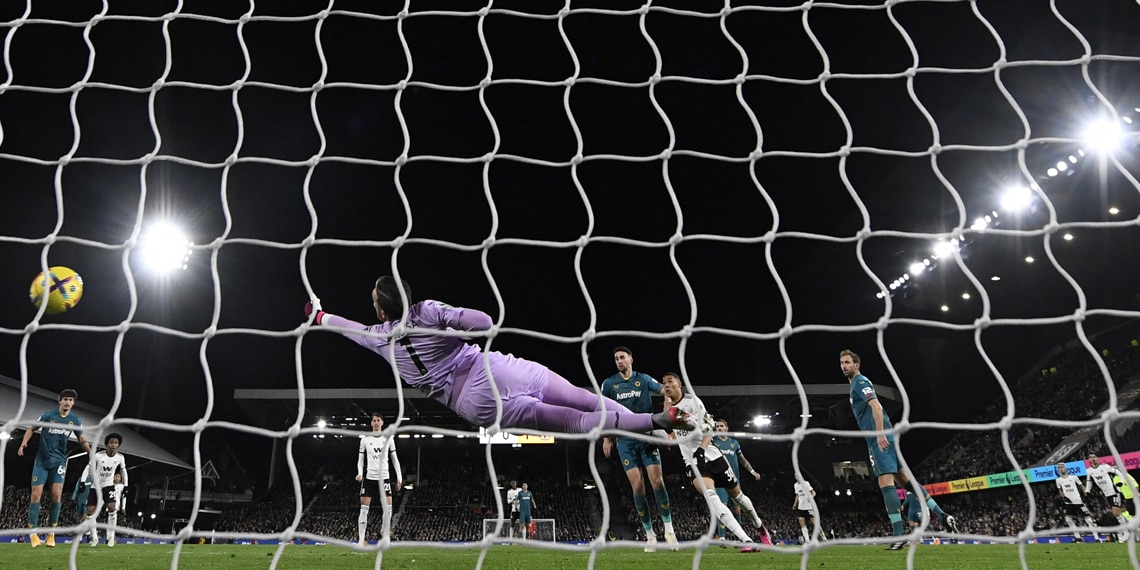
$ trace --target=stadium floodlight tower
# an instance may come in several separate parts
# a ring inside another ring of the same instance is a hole
[[[139,253],[144,264],[149,270],[161,275],[165,275],[177,270],[185,270],[188,266],[189,259],[193,252],[192,248],[193,243],[187,239],[184,231],[178,226],[170,222],[164,221],[153,224],[145,231],[140,240]]]

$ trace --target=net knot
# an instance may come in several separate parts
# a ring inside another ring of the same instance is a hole
[[[489,9],[486,5],[478,10],[477,15],[480,17],[486,17],[489,13]]]
[[[789,324],[785,324],[778,332],[780,339],[786,339],[792,336],[793,332],[793,328]]]
[[[568,87],[575,85],[576,81],[577,80],[573,77],[566,77],[562,82],[563,86]]]
[[[675,246],[681,243],[684,237],[682,233],[679,231],[672,235],[669,239],[669,246]]]
[[[584,159],[583,155],[579,153],[572,157],[570,162],[572,166],[576,166],[582,163]]]
[[[480,160],[485,163],[489,163],[493,161],[495,154],[492,152],[488,152],[482,156]]]
[[[742,73],[737,75],[734,79],[734,83],[737,85],[741,85],[745,83],[746,81],[746,74]]]
[[[1011,429],[1013,424],[1012,418],[1008,416],[1004,416],[999,420],[998,424],[998,428],[1003,431],[1007,431]]]
[[[655,85],[659,83],[661,79],[661,77],[660,73],[654,73],[654,74],[650,76],[648,80],[650,85]]]
[[[408,162],[408,157],[406,154],[402,154],[395,159],[395,166],[403,166]]]
[[[1083,308],[1079,308],[1074,311],[1073,315],[1074,317],[1074,321],[1078,323],[1084,321],[1086,317],[1086,310]]]
[[[693,326],[686,324],[681,328],[680,333],[681,338],[686,339],[691,338],[693,334]]]
[[[489,236],[483,240],[481,247],[484,249],[489,249],[495,245],[496,241],[495,236]]]
[[[763,153],[762,149],[758,148],[749,153],[749,160],[752,161],[757,160],[762,157]]]
[[[976,328],[983,329],[987,328],[991,324],[991,320],[988,315],[984,315],[973,322]]]
[[[404,236],[398,236],[392,240],[392,245],[393,249],[397,249],[403,246],[406,240]]]
[[[826,71],[821,72],[818,78],[821,83],[826,81],[830,79],[831,75],[830,71]]]
[[[935,143],[930,146],[928,150],[930,154],[935,155],[940,154],[943,148],[941,144]]]
[[[883,331],[888,327],[889,323],[889,318],[886,316],[882,316],[875,322],[875,329],[879,331]]]
[[[403,91],[407,88],[408,84],[407,80],[403,79],[399,81],[398,81],[396,85],[396,86],[399,91]]]
[[[398,20],[402,20],[408,17],[409,13],[407,9],[402,9],[397,15]]]
[[[663,160],[668,160],[671,158],[672,150],[670,149],[665,149],[659,154],[659,158]]]

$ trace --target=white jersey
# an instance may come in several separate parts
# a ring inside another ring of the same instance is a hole
[[[799,481],[794,484],[794,491],[797,497],[797,503],[796,508],[800,510],[808,510],[812,509],[812,496],[813,490],[810,483],[806,481]]]
[[[519,509],[518,496],[520,489],[516,488],[512,488],[507,491],[507,500],[510,506],[512,512],[517,512]]]
[[[363,476],[364,479],[385,481],[389,480],[390,459],[396,473],[396,477],[398,481],[402,480],[402,474],[393,437],[374,435],[362,436],[358,455],[357,476]]]
[[[1112,476],[1120,473],[1115,466],[1109,464],[1101,463],[1097,467],[1086,470],[1088,476],[1086,480],[1085,487],[1086,494],[1090,489],[1091,485],[1094,481],[1106,498],[1112,497],[1117,494],[1117,490],[1113,483]]]
[[[97,489],[114,486],[114,476],[116,472],[120,472],[122,479],[122,484],[125,486],[128,480],[127,475],[127,470],[124,457],[121,453],[117,453],[113,456],[108,455],[105,450],[96,452],[94,459],[95,473],[93,477],[93,487]],[[80,480],[86,480],[91,474],[91,464],[89,463],[81,475]]]
[[[674,429],[674,434],[686,465],[696,465],[693,455],[704,437],[711,437],[712,431],[705,432],[705,423],[704,419],[707,414],[705,406],[699,398],[691,394],[685,394],[676,407],[688,413],[691,421],[696,427],[692,432],[680,429]],[[723,456],[718,447],[710,444],[705,449],[705,457],[707,461],[713,461]]]
[[[1069,503],[1076,505],[1084,505],[1080,492],[1080,482],[1078,478],[1071,474],[1056,478],[1056,485],[1061,491]]]

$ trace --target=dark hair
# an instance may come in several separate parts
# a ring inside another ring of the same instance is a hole
[[[725,423],[726,427],[730,426],[728,421],[722,418],[716,418],[713,424],[721,422]]]
[[[619,352],[623,352],[627,353],[631,358],[633,354],[632,350],[627,347],[623,346],[619,346],[613,349],[613,354],[615,354]]]
[[[683,382],[682,377],[679,373],[670,371],[665,373],[661,376],[663,384],[665,377],[672,376],[676,377],[679,383],[682,393],[686,392],[685,391],[685,387]]]
[[[76,390],[71,389],[65,389],[59,393],[58,399],[61,400],[68,397],[75,399],[78,399]]]
[[[383,416],[381,412],[377,411],[375,411],[370,414],[369,419],[373,418],[378,417],[382,419],[383,421]]]
[[[122,435],[116,432],[113,432],[106,435],[104,439],[104,445],[108,444],[110,440],[114,439],[118,441],[121,446],[123,440]]]
[[[860,358],[857,354],[850,350],[846,349],[840,352],[840,357],[847,356],[851,356],[852,362],[856,364],[860,364]]]
[[[400,294],[400,289],[397,285],[395,278],[391,276],[386,275],[378,278],[374,286],[377,293],[378,303],[380,307],[386,314],[389,320],[399,320],[403,317],[404,311],[404,304]],[[408,299],[410,304],[412,301],[411,289],[406,280],[401,280],[402,288]]]

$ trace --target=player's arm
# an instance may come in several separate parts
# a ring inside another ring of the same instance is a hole
[[[365,442],[364,438],[361,438],[359,448],[357,466],[356,481],[363,481],[363,470],[366,450],[365,449]]]
[[[880,431],[884,429],[884,412],[881,404],[876,397],[866,402],[871,409],[876,431]],[[878,446],[880,450],[886,450],[889,444],[885,434],[881,434],[877,436]]]
[[[402,472],[394,441],[390,440],[388,445],[389,451],[390,461],[395,472],[396,480],[396,490],[402,490]]]
[[[459,307],[454,307],[441,303],[429,302],[438,312],[439,324],[456,330],[471,331],[482,331],[489,330],[493,325],[493,320],[487,313],[474,309]],[[425,311],[430,313],[435,311]]]
[[[737,456],[741,465],[757,480],[760,480],[760,475],[754,469],[750,463],[745,456],[742,448],[737,451]]]
[[[119,456],[120,458],[121,480],[121,484],[125,488],[129,484],[128,479],[128,472],[126,464],[125,457],[124,458],[120,452]],[[113,476],[112,479],[113,482]]]
[[[1088,493],[1093,482],[1093,477],[1090,472],[1086,477],[1084,488],[1084,493]]]
[[[82,434],[78,434],[77,439],[82,448],[91,456],[93,452],[89,443]]]
[[[793,501],[791,507],[792,509],[796,509],[798,505],[798,493],[794,492],[793,497]]]
[[[35,430],[35,426],[29,426],[25,432],[21,444],[18,449],[18,456],[24,456],[24,450],[27,446]]]
[[[1059,497],[1061,498],[1063,502],[1069,502],[1064,492],[1059,480],[1058,478],[1056,484],[1058,492]]]

